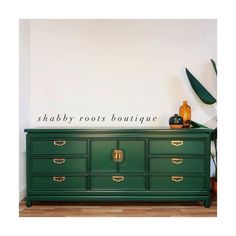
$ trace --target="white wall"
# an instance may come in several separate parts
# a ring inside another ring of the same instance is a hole
[[[199,122],[206,123],[213,118],[216,111],[213,106],[204,105],[193,92],[185,74],[185,67],[189,68],[214,95],[216,95],[216,77],[210,62],[211,58],[216,60],[216,20],[210,20],[31,20],[30,25],[30,56],[31,66],[30,70],[31,86],[31,127],[45,126],[69,126],[135,126],[139,124],[132,122],[123,123],[105,122],[79,122],[78,116],[104,116],[109,117],[114,113],[120,116],[145,115],[159,116],[155,123],[144,123],[143,126],[167,126],[169,117],[177,112],[183,100],[187,100],[192,108],[193,119]],[[52,116],[65,113],[74,117],[74,121],[69,124],[65,122],[37,122],[38,117],[45,114]]]
[[[177,112],[183,100],[187,100],[192,108],[192,119],[215,128],[216,107],[203,104],[192,90],[185,73],[185,67],[195,74],[210,92],[216,96],[216,76],[210,62],[211,58],[217,61],[216,20],[31,20],[21,21],[20,28],[20,69],[21,91],[20,104],[20,188],[23,189],[25,185],[25,137],[23,133],[23,128],[43,126],[76,126],[80,127],[87,126],[143,126],[168,126],[168,118]],[[135,122],[112,122],[108,119],[113,113],[119,116],[155,116],[159,118],[154,122],[147,122],[142,124]],[[38,122],[38,117],[44,116],[45,113],[48,117],[67,114],[74,117],[73,122]],[[103,116],[107,118],[106,122],[92,122],[78,121],[81,116],[95,117]]]
[[[30,53],[29,49],[30,45],[30,22],[26,20],[20,20],[19,25],[19,51],[20,63],[19,67],[20,69],[19,74],[20,78],[19,89],[19,108],[20,106],[19,113],[19,195],[20,201],[26,194],[26,145],[24,129],[30,126]]]

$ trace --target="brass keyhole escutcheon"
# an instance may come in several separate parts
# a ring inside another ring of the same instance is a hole
[[[124,153],[123,155],[123,150],[115,149],[114,151],[113,149],[112,158],[113,156],[113,161],[116,162],[122,162],[123,161]]]

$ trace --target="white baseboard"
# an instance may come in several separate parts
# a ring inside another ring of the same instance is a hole
[[[24,187],[20,188],[19,193],[19,201],[23,200],[26,196],[26,186],[22,186]]]

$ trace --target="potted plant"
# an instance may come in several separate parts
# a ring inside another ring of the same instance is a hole
[[[216,103],[216,100],[206,88],[193,76],[190,71],[186,68],[186,73],[190,83],[194,91],[202,101],[204,103],[210,105]],[[213,144],[213,148],[211,152],[211,157],[213,161],[215,167],[215,171],[214,176],[211,177],[211,189],[213,193],[217,195],[217,127],[212,131],[211,136],[211,140]],[[215,72],[217,76],[217,71],[216,64],[211,58],[211,62],[215,71]]]
[[[217,195],[217,128],[215,128],[211,134],[211,141],[213,142],[214,148],[215,153],[213,154],[211,151],[211,157],[213,161],[215,168],[215,176],[213,177],[211,177],[211,189],[214,194]]]

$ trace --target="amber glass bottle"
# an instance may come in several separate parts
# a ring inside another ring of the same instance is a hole
[[[184,128],[188,128],[190,127],[191,115],[191,108],[187,103],[187,101],[183,101],[183,103],[180,107],[179,110],[179,114],[183,119],[183,126]]]

